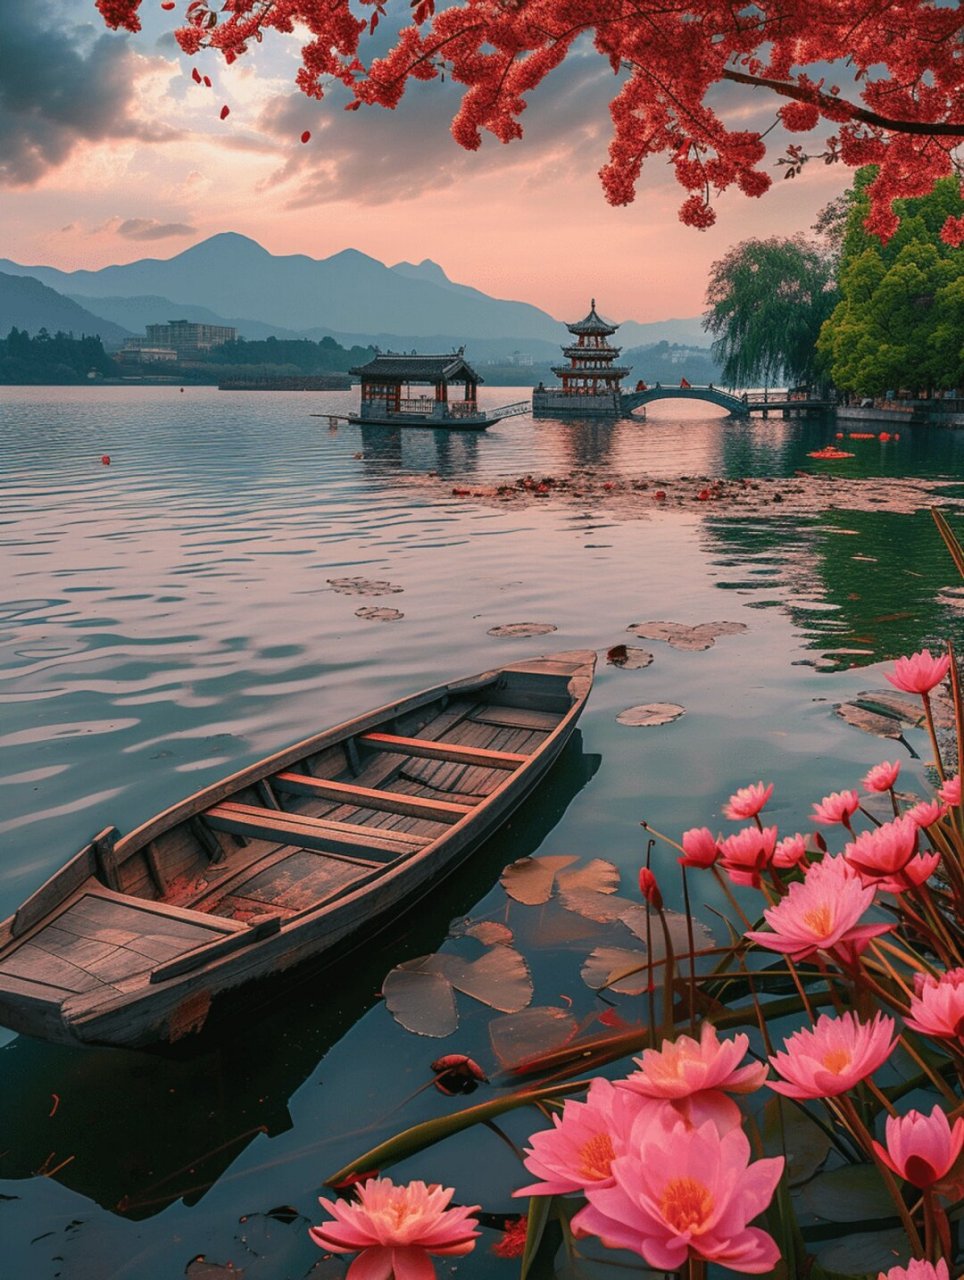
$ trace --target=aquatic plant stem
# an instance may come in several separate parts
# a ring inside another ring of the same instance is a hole
[[[840,1094],[836,1099],[840,1112],[844,1117],[853,1135],[876,1165],[898,1212],[914,1253],[919,1256],[923,1251],[923,1244],[916,1226],[906,1205],[894,1175],[878,1156],[874,1147],[872,1136],[861,1118],[853,1101],[847,1094]]]
[[[946,781],[946,777],[941,754],[937,738],[929,693],[923,691],[920,695],[924,708],[928,731],[934,755],[935,766],[942,784]]]

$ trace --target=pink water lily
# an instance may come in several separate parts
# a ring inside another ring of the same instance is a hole
[[[723,807],[723,815],[732,820],[740,821],[754,817],[761,812],[771,797],[774,788],[772,784],[765,785],[760,781],[737,790]]]
[[[584,1191],[587,1186],[612,1182],[611,1165],[617,1155],[625,1152],[628,1135],[633,1120],[646,1104],[641,1097],[616,1088],[605,1078],[595,1078],[590,1085],[585,1102],[570,1099],[565,1102],[561,1116],[553,1115],[553,1127],[532,1134],[524,1161],[527,1170],[542,1180],[514,1192],[515,1196],[565,1194]]]
[[[741,1123],[739,1107],[726,1095],[752,1092],[762,1085],[768,1072],[764,1064],[755,1062],[741,1067],[750,1043],[745,1033],[720,1041],[713,1023],[703,1021],[699,1042],[685,1034],[674,1040],[664,1040],[659,1049],[647,1049],[635,1060],[639,1069],[615,1084],[617,1088],[649,1100],[671,1103],[682,1121],[691,1128],[712,1120],[722,1132]]]
[[[871,831],[861,833],[844,848],[843,856],[848,865],[858,871],[864,883],[885,892],[900,893],[912,887],[923,883],[933,875],[940,861],[940,854],[917,855],[918,825],[906,814]]]
[[[312,1240],[322,1249],[336,1253],[358,1252],[348,1271],[346,1280],[430,1280],[436,1273],[428,1255],[448,1257],[470,1253],[479,1234],[474,1214],[481,1206],[448,1208],[455,1191],[419,1181],[397,1186],[388,1178],[376,1178],[356,1187],[357,1201],[330,1201],[322,1197],[320,1203],[333,1219],[308,1229]]]
[[[915,984],[916,990],[915,995],[911,997],[909,1015],[905,1020],[907,1026],[920,1033],[964,1045],[964,968],[954,968],[937,978],[928,976]]]
[[[863,785],[865,790],[880,793],[892,790],[896,782],[900,769],[900,762],[889,762],[885,761],[871,768],[863,778]]]
[[[888,1116],[885,1127],[886,1148],[874,1140],[873,1146],[880,1159],[897,1175],[921,1189],[930,1188],[946,1176],[954,1165],[964,1146],[964,1118],[958,1118],[951,1127],[945,1112],[936,1105],[929,1116],[913,1109],[901,1117]]]
[[[945,679],[950,666],[950,657],[946,654],[934,657],[927,648],[917,653],[896,659],[894,673],[885,673],[885,678],[894,686],[902,691],[919,695],[928,693]]]
[[[797,961],[819,952],[829,953],[849,964],[867,946],[872,938],[890,930],[893,926],[889,923],[859,924],[860,918],[873,903],[875,896],[873,885],[863,883],[860,877],[841,857],[827,857],[808,868],[803,880],[791,884],[785,896],[774,906],[763,911],[764,917],[772,932],[761,930],[746,931],[745,937],[759,945],[788,955]]]
[[[914,822],[918,827],[926,829],[934,824],[948,813],[947,805],[931,800],[921,802],[905,811],[903,816]]]
[[[859,793],[853,790],[832,793],[813,805],[812,821],[822,825],[832,825],[841,824],[849,827],[849,819],[859,806]]]
[[[686,866],[709,867],[715,863],[719,855],[719,837],[715,837],[707,827],[689,829],[683,833],[681,841],[684,854],[677,860],[680,864]]]
[[[938,794],[945,803],[950,806],[958,806],[961,802],[961,782],[959,773],[947,779],[939,789]]]
[[[784,870],[800,864],[806,861],[808,850],[806,837],[799,833],[780,839],[775,847],[772,860],[773,867]]]
[[[675,1272],[691,1258],[717,1262],[740,1274],[763,1274],[772,1270],[780,1255],[777,1245],[769,1234],[748,1224],[768,1206],[785,1164],[782,1156],[750,1162],[750,1145],[740,1127],[720,1135],[711,1123],[694,1130],[677,1127],[670,1137],[646,1124],[642,1116],[633,1127],[628,1153],[613,1161],[614,1184],[592,1187],[587,1192],[588,1205],[575,1216],[571,1225],[576,1236],[597,1235],[607,1247],[628,1249],[643,1258],[650,1267]]]
[[[734,883],[759,888],[761,881],[761,873],[770,863],[774,854],[778,832],[776,826],[760,829],[752,825],[723,840],[720,845],[720,864]]]
[[[786,1096],[799,1099],[815,1099],[834,1096],[847,1092],[878,1069],[890,1055],[896,1042],[894,1020],[879,1012],[870,1023],[861,1023],[852,1012],[839,1016],[821,1015],[811,1029],[803,1029],[790,1035],[785,1042],[785,1051],[772,1054],[769,1061],[784,1079],[766,1081],[768,1087]]]
[[[947,1262],[941,1259],[936,1265],[926,1260],[911,1260],[907,1267],[896,1266],[885,1272],[879,1272],[877,1280],[950,1280]]]

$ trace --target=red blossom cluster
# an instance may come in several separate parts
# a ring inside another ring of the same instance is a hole
[[[789,131],[810,132],[825,120],[837,127],[821,158],[853,166],[878,165],[867,228],[886,240],[897,226],[892,199],[925,195],[936,179],[959,171],[955,150],[964,140],[964,51],[958,6],[913,0],[762,0],[751,7],[711,0],[457,0],[436,13],[433,0],[411,0],[413,24],[400,32],[388,54],[366,65],[358,54],[363,36],[376,28],[386,0],[356,0],[357,17],[347,0],[229,0],[218,10],[206,0],[190,0],[177,39],[186,53],[218,48],[231,63],[267,31],[309,31],[296,81],[305,94],[320,99],[331,82],[342,82],[354,95],[349,110],[364,102],[395,108],[410,79],[427,80],[446,74],[466,89],[451,131],[459,144],[474,151],[486,130],[505,143],[520,136],[527,96],[574,51],[584,57],[592,47],[611,69],[618,87],[610,107],[614,127],[608,163],[599,172],[606,198],[615,206],[632,202],[643,164],[650,156],[667,155],[687,196],[679,210],[682,222],[702,229],[713,224],[712,196],[734,185],[748,196],[762,196],[772,179],[760,167],[766,155],[762,132],[728,128],[727,103],[712,91],[729,81],[790,100],[779,108],[779,119]],[[108,26],[137,30],[140,0],[95,0]],[[850,90],[813,80],[806,72],[829,63],[843,68]],[[783,175],[793,177],[809,156],[794,146]],[[942,234],[951,245],[964,239],[960,220],[951,219]]]

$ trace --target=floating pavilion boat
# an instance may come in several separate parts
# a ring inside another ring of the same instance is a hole
[[[315,956],[341,957],[434,888],[504,823],[563,751],[590,691],[596,654],[581,649],[526,661],[425,690],[317,734],[196,793],[121,837],[113,828],[100,832],[0,925],[0,1023],[20,1032],[58,1042],[135,1046],[175,1040],[203,1026],[215,995]]]
[[[361,378],[361,404],[358,414],[348,414],[348,421],[361,424],[436,428],[484,428],[501,419],[529,412],[529,402],[518,402],[493,409],[480,409],[476,391],[483,380],[464,358],[464,347],[455,352],[443,355],[380,353],[365,365],[353,368],[348,372]],[[462,397],[451,396],[450,389],[462,386]]]

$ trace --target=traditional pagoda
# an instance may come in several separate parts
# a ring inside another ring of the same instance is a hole
[[[556,416],[612,416],[621,414],[620,382],[630,371],[628,367],[617,366],[614,362],[622,349],[610,346],[607,340],[620,327],[606,322],[597,314],[593,298],[590,312],[583,320],[566,326],[575,340],[561,349],[570,364],[552,368],[552,372],[561,380],[561,386],[547,389],[541,385],[533,392],[533,412]]]

